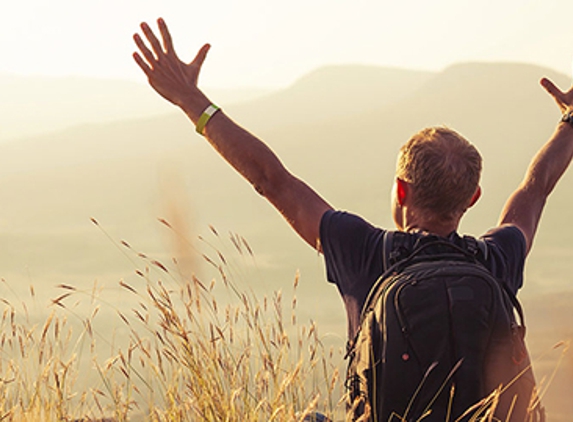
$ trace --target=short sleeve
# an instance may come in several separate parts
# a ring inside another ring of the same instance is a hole
[[[505,225],[492,229],[481,237],[486,242],[488,249],[487,263],[494,275],[506,283],[512,292],[516,294],[523,284],[523,275],[526,251],[526,243],[525,238],[520,229],[513,225]]]
[[[383,271],[383,260],[382,249],[384,230],[375,227],[360,217],[349,213],[329,210],[322,216],[320,228],[320,237],[321,245],[324,256],[328,281],[337,285],[345,304],[349,320],[349,329],[351,334],[357,325],[362,307],[371,288]]]

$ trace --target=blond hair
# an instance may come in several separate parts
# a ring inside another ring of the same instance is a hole
[[[400,150],[398,159],[396,176],[413,186],[412,200],[415,207],[423,212],[429,212],[433,217],[446,221],[461,216],[471,203],[472,198],[478,187],[482,166],[482,158],[476,148],[467,140],[454,130],[444,127],[434,127],[424,129],[413,136]]]

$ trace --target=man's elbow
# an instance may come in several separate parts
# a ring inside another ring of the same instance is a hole
[[[291,190],[294,189],[295,185],[301,182],[286,170],[280,172],[276,172],[261,178],[256,182],[252,183],[253,187],[257,193],[273,203],[288,195]]]
[[[256,192],[262,196],[270,200],[275,197],[285,192],[289,182],[295,178],[285,170],[281,170],[279,171],[274,171],[271,173],[266,173],[264,174],[256,180],[251,181],[251,183]]]
[[[252,185],[256,192],[260,195],[264,197],[266,196],[265,193],[265,189],[259,184],[253,183]]]

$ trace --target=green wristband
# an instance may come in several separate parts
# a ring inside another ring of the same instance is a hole
[[[207,123],[210,119],[216,112],[220,110],[220,109],[217,105],[211,104],[204,110],[197,122],[196,127],[196,132],[202,135],[204,135],[204,130]]]

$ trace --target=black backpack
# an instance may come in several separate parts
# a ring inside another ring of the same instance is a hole
[[[432,235],[413,236],[402,232],[386,232],[384,242],[385,272],[372,288],[361,313],[361,323],[355,338],[349,342],[347,355],[349,361],[346,385],[347,421],[420,421],[429,422],[494,420],[524,422],[544,420],[544,412],[535,393],[535,382],[524,341],[525,329],[522,309],[515,295],[485,267],[487,248],[485,242],[466,236],[457,245],[445,239]]]

